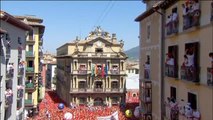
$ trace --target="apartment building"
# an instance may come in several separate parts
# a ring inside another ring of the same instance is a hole
[[[125,93],[126,69],[125,65],[127,57],[123,51],[123,47],[124,43],[123,40],[118,41],[115,34],[110,35],[109,33],[103,30],[99,26],[93,31],[91,31],[87,37],[83,41],[77,38],[73,42],[67,43],[63,45],[57,49],[57,83],[56,90],[58,95],[68,104],[71,102],[78,105],[96,105],[94,106],[103,105],[110,105],[117,104],[125,102]]]
[[[41,101],[43,99],[45,90],[45,86],[43,82],[42,81],[41,70],[42,72],[42,65],[41,61],[43,54],[42,50],[43,40],[43,36],[45,28],[46,27],[42,24],[43,20],[40,18],[35,17],[37,16],[15,16],[15,17],[33,28],[34,29],[30,31],[26,39],[26,72],[25,91],[25,109],[33,112],[32,116],[34,113],[37,113],[37,106],[40,100]]]
[[[0,119],[3,120],[12,120],[19,119],[17,120],[23,119],[24,111],[24,97],[23,99],[24,91],[24,87],[25,65],[25,51],[26,37],[26,33],[32,29],[31,27],[23,23],[22,22],[6,12],[2,11],[0,11],[0,33],[1,37],[0,42]]]
[[[144,0],[147,6],[147,10],[135,19],[140,23],[140,44],[142,47],[140,51],[141,58],[140,61],[140,67],[143,72],[140,72],[141,84],[141,105],[143,110],[141,115],[143,119],[151,119],[156,120],[160,119],[181,120],[195,119],[204,120],[208,120],[213,119],[212,111],[213,112],[212,104],[213,98],[213,83],[212,85],[213,77],[213,33],[213,1],[190,0],[184,1],[170,0],[158,1]],[[158,76],[159,91],[153,90],[156,89],[154,82]],[[151,56],[156,53],[158,47],[160,51],[157,56]],[[150,84],[146,86],[147,76],[149,79]],[[156,47],[152,46],[154,42],[158,42]],[[151,114],[149,118],[145,117],[147,113]],[[147,110],[146,106],[150,105],[150,109]],[[148,38],[150,38],[150,43],[146,42]],[[160,62],[153,62],[152,59],[156,60]],[[157,94],[158,98],[155,98]],[[148,53],[152,55],[147,55]]]

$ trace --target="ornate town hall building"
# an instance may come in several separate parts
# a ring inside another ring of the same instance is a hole
[[[112,36],[107,32],[103,31],[99,26],[94,31],[90,32],[88,36],[85,40],[81,40],[77,39],[70,43],[66,43],[57,49],[57,83],[56,90],[58,95],[68,104],[71,102],[80,105],[92,104],[93,105],[102,105],[107,104],[111,105],[125,102],[125,80],[126,72],[125,62],[127,57],[123,51],[123,47],[124,43],[123,40],[117,41],[116,34],[112,34]]]

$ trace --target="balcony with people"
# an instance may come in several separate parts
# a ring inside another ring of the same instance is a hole
[[[111,92],[119,92],[119,86],[118,81],[112,81],[111,84]]]
[[[6,77],[7,80],[11,80],[14,76],[14,64],[13,63],[9,63],[7,66]]]
[[[166,22],[166,32],[167,36],[173,34],[178,33],[178,27],[179,23],[178,25],[179,22],[177,10],[177,7],[176,7],[172,9],[172,13],[169,15],[168,16]]]
[[[24,66],[25,62],[24,61],[20,61],[18,67],[18,76],[22,76],[24,73]]]
[[[6,88],[5,95],[5,108],[8,108],[11,104],[12,106],[13,100],[13,94],[12,89],[8,88],[7,90]]]
[[[86,65],[80,65],[78,70],[78,74],[87,74],[87,69]]]
[[[191,44],[186,44],[185,50],[184,61],[181,67],[181,78],[182,80],[191,81],[197,83],[199,83],[199,73],[198,58],[198,44],[196,43],[189,43]]]
[[[147,60],[143,66],[144,66],[144,79],[149,80],[150,78],[150,58],[151,57],[147,56]]]
[[[167,77],[178,78],[178,72],[177,57],[177,46],[169,46],[168,50],[169,48],[169,50],[167,54],[165,55],[167,56],[165,64],[165,74]]]
[[[94,92],[103,92],[103,85],[102,81],[96,81],[95,84],[94,88]]]
[[[78,92],[86,92],[86,86],[87,88],[86,84],[86,81],[79,81]]]
[[[183,16],[183,30],[186,30],[193,27],[201,25],[200,24],[200,19],[199,21],[201,14],[200,5],[199,0],[189,0],[191,1],[186,1],[185,4],[182,4]]]
[[[23,98],[23,96],[24,92],[23,94],[24,86],[22,85],[18,85],[17,88],[17,100],[21,100],[19,99]]]
[[[211,61],[211,67],[208,67],[207,70],[207,85],[209,86],[213,86],[213,52],[211,52],[210,54],[209,52],[209,56]]]
[[[118,75],[119,73],[119,67],[117,65],[113,65],[111,69],[110,70],[111,74],[114,75]]]

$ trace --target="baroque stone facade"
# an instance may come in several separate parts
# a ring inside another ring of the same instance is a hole
[[[90,32],[88,36],[83,41],[78,38],[70,43],[66,43],[57,49],[57,83],[56,90],[58,95],[68,104],[73,103],[79,105],[110,105],[117,104],[125,102],[125,87],[126,65],[125,65],[127,57],[123,51],[123,47],[124,43],[123,40],[117,41],[116,34],[112,34],[112,36],[107,32],[102,30],[99,26],[94,31]]]

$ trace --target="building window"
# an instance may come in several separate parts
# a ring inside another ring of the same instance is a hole
[[[33,37],[33,31],[30,31],[29,34],[29,40],[34,40]]]
[[[27,98],[28,100],[32,100],[32,93],[28,93],[28,97]]]
[[[33,61],[28,61],[28,67],[33,67],[34,66],[33,63],[34,65]]]
[[[151,27],[149,23],[147,26],[147,41],[150,41],[151,29]]]
[[[103,51],[103,49],[101,48],[96,48],[95,51],[97,53],[102,53]]]
[[[146,79],[150,79],[150,57],[151,56],[147,55],[147,59],[144,65],[144,78]]]
[[[197,96],[195,94],[188,92],[188,103],[192,104],[191,105],[191,108],[194,110],[198,109],[197,108]]]
[[[168,53],[166,54],[167,56],[165,63],[165,75],[169,77],[172,77],[177,78],[178,76],[178,46],[169,46],[168,49]]]
[[[22,44],[21,37],[18,37],[18,44],[22,45],[20,44]]]
[[[170,98],[174,98],[176,101],[176,88],[174,87],[170,87]]]
[[[29,46],[29,50],[27,51],[33,51],[33,45],[29,45],[28,48]]]

